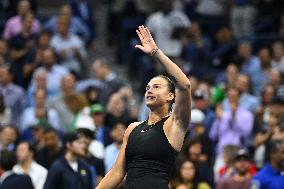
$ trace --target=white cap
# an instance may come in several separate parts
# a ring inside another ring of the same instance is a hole
[[[205,117],[204,113],[200,110],[198,109],[192,109],[191,112],[191,123],[195,124],[199,124],[203,122]]]
[[[96,127],[94,121],[89,115],[83,114],[79,114],[76,120],[76,123],[75,124],[77,129],[84,128],[84,129],[88,129],[92,131],[95,131]]]

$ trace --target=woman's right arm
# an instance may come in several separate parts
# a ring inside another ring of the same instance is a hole
[[[139,123],[137,122],[130,124],[125,132],[122,145],[117,159],[114,165],[110,171],[109,171],[96,188],[97,189],[112,189],[119,185],[122,181],[126,173],[126,164],[125,151],[128,139],[129,136],[131,132]]]

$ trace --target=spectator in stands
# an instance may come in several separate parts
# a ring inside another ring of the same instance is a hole
[[[89,113],[89,108],[87,100],[84,95],[74,92],[76,93],[71,93],[66,95],[64,99],[65,104],[69,111],[73,114],[73,118],[71,121],[71,125],[69,125],[66,131],[75,131],[76,129],[76,123],[79,116],[83,114],[84,115],[88,115]]]
[[[240,149],[235,156],[233,162],[233,172],[235,173],[230,176],[224,178],[217,182],[217,184],[216,189],[249,189],[250,184],[252,176],[253,176],[249,171],[249,166],[250,164],[249,159],[249,155],[246,151],[245,149]]]
[[[71,5],[73,11],[73,15],[78,17],[87,25],[90,35],[87,45],[93,47],[94,49],[95,45],[96,33],[96,28],[93,11],[93,7],[91,1],[89,0],[68,0],[70,5]]]
[[[217,1],[205,0],[201,0],[196,2],[197,3],[196,8],[197,16],[196,18],[201,25],[202,26],[202,30],[206,32],[212,39],[214,35],[223,23],[227,24],[229,22],[227,17],[226,16],[228,13],[228,1],[219,0]]]
[[[86,50],[84,46],[83,41],[76,35],[70,32],[69,27],[70,29],[70,18],[62,15],[58,17],[57,22],[57,32],[52,38],[50,42],[50,45],[55,51],[60,60],[60,63],[66,68],[78,76],[81,76],[83,66],[86,56]]]
[[[51,95],[52,97],[52,92],[48,91],[47,86],[47,73],[45,70],[39,69],[34,72],[32,80],[33,80],[33,84],[29,87],[26,93],[27,93],[27,106],[30,107],[34,107],[35,105],[35,100],[34,96],[37,90],[42,90],[46,91],[47,99],[49,99]]]
[[[14,151],[16,146],[16,142],[18,138],[18,131],[14,126],[10,125],[2,125],[0,131],[0,153],[5,150],[10,151]]]
[[[31,13],[30,6],[30,1],[26,0],[21,0],[18,2],[17,13],[19,13],[15,16],[9,19],[6,23],[4,31],[3,36],[6,40],[8,40],[15,35],[22,31],[23,23],[23,18],[26,14]],[[39,33],[41,28],[40,23],[37,19],[34,19],[32,22],[31,30],[33,34]]]
[[[252,189],[256,188],[257,189],[282,189],[284,184],[283,174],[284,148],[284,144],[283,139],[279,140],[270,140],[266,149],[266,154],[267,162],[263,168],[254,176],[252,181],[251,188]]]
[[[211,168],[210,167],[210,162],[207,160],[209,159],[206,155],[206,150],[203,150],[207,147],[203,146],[202,147],[202,143],[199,138],[194,138],[194,139],[187,141],[184,146],[180,155],[180,159],[187,159],[194,163],[197,171],[196,172],[196,176],[198,181],[202,181],[207,183],[213,186],[214,181],[213,180],[213,173]]]
[[[96,157],[91,153],[97,150],[99,150],[98,148],[94,149],[94,143],[97,143],[97,141],[94,136],[94,126],[90,125],[86,125],[86,118],[84,121],[85,123],[82,122],[79,126],[78,124],[77,130],[76,130],[79,135],[85,139],[85,142],[87,146],[87,149],[89,149],[84,157],[84,158],[89,165],[89,168],[91,172],[92,176],[93,185],[96,186],[102,179],[105,175],[105,171],[103,159],[101,158]]]
[[[91,85],[84,91],[84,92],[89,104],[89,105],[93,105],[99,103],[100,103],[101,96],[100,93],[101,92],[99,88],[95,86]]]
[[[46,75],[47,81],[47,90],[49,95],[47,96],[52,97],[60,94],[60,82],[64,75],[68,74],[69,72],[64,66],[60,65],[58,65],[56,61],[57,61],[55,53],[51,48],[47,48],[49,49],[44,50],[43,54],[42,63],[42,67],[37,68],[35,71],[35,74],[38,70],[42,70],[46,72],[47,76]],[[34,88],[36,89],[35,83],[35,81],[32,81],[31,84],[30,88]]]
[[[229,26],[225,25],[224,25],[219,28],[218,29],[215,35],[215,42],[213,45],[211,56],[212,62],[212,67],[216,74],[222,73],[235,56],[237,45],[237,41],[235,37],[233,35],[232,30]]]
[[[239,106],[254,113],[260,108],[260,104],[259,99],[255,96],[250,93],[252,93],[251,86],[250,78],[248,75],[244,74],[239,74],[236,81],[235,82],[235,87],[240,91],[241,95],[239,101]],[[228,98],[223,101],[223,107],[225,110],[229,110],[230,108],[230,104]]]
[[[242,1],[236,0],[232,0],[234,1],[230,1],[230,19],[231,27],[233,30],[233,34],[238,38],[252,34],[254,31],[253,27],[256,16],[256,11],[254,6],[253,5],[251,0],[240,0]]]
[[[201,182],[198,180],[197,173],[198,171],[195,164],[192,161],[188,160],[182,160],[179,164],[177,168],[176,168],[178,172],[176,173],[175,178],[172,179],[171,187],[177,189],[211,189],[211,187],[205,182]]]
[[[182,45],[179,39],[182,31],[190,26],[190,22],[187,16],[182,11],[173,9],[173,4],[172,0],[165,0],[160,4],[162,4],[160,8],[157,12],[150,14],[146,21],[146,26],[149,28],[157,42],[157,44],[166,55],[172,57],[176,58],[180,56],[182,51]]]
[[[278,69],[283,75],[284,73],[284,46],[282,42],[279,41],[272,44],[273,55],[272,66],[272,67]]]
[[[212,140],[218,141],[216,151],[218,157],[222,153],[224,146],[229,144],[240,145],[246,145],[247,140],[251,133],[253,125],[253,120],[254,118],[252,113],[240,107],[240,91],[236,88],[232,87],[227,90],[228,94],[228,98],[230,105],[230,110],[225,110],[221,107],[217,105],[216,114],[216,118],[214,122],[210,131],[209,135]]]
[[[92,66],[92,71],[93,71],[96,78],[102,81],[104,86],[103,86],[101,95],[102,97],[102,104],[105,105],[108,101],[110,96],[114,93],[118,91],[124,84],[121,79],[118,76],[112,69],[108,60],[101,58],[96,60],[95,60]]]
[[[12,73],[10,68],[6,65],[0,65],[0,92],[4,97],[4,103],[6,107],[11,109],[12,117],[12,122],[10,122],[16,126],[16,127],[20,127],[20,122],[21,116],[25,106],[25,99],[24,90],[20,87],[12,83],[13,74]]]
[[[12,120],[11,109],[5,106],[4,99],[4,97],[1,93],[0,95],[0,125],[3,125],[11,123]]]
[[[241,41],[238,45],[238,52],[236,57],[235,58],[236,63],[239,67],[241,72],[242,72],[251,76],[251,74],[257,70],[260,65],[260,62],[258,58],[252,54],[252,50],[253,50],[250,42],[248,41]]]
[[[107,125],[105,125],[105,111],[104,107],[100,104],[95,104],[90,107],[90,112],[91,116],[93,119],[96,126],[96,132],[95,130],[96,139],[104,145],[105,147],[112,143],[112,140],[110,136],[110,127]]]
[[[5,64],[9,62],[8,51],[8,45],[6,41],[0,37],[0,64]]]
[[[215,81],[217,85],[225,88],[227,87],[231,87],[236,85],[236,82],[239,75],[239,69],[236,64],[232,63],[230,63],[227,67],[225,72],[223,75],[222,73],[218,75]]]
[[[89,29],[83,21],[78,17],[73,15],[72,9],[70,5],[66,4],[61,6],[59,12],[59,16],[61,16],[62,15],[70,18],[70,26],[69,28],[70,32],[79,36],[83,39],[85,43],[89,41],[90,39],[90,33]],[[47,30],[52,32],[53,34],[56,33],[56,28],[58,16],[54,16],[48,20],[44,25],[44,28]]]
[[[5,172],[1,175],[0,180],[1,180],[0,189],[34,189],[34,187],[31,178],[27,175],[21,174],[17,174],[12,170],[17,161],[16,162],[16,157],[14,152],[12,151],[5,151],[1,153],[0,162],[0,166],[3,170]]]
[[[276,69],[277,68],[272,68],[269,72],[268,78],[269,76],[269,80],[268,82],[270,83],[276,88],[282,84],[283,84],[284,78],[281,73],[280,70]]]
[[[192,22],[190,26],[187,30],[182,42],[184,47],[183,48],[183,58],[188,62],[190,69],[190,75],[194,75],[200,79],[211,79],[208,70],[209,72],[210,66],[210,56],[212,45],[210,39],[203,35],[199,25],[197,22]]]
[[[260,95],[261,92],[265,84],[267,84],[269,80],[269,73],[271,69],[272,65],[271,64],[271,56],[270,52],[268,48],[263,48],[258,51],[258,58],[260,63],[254,71],[249,73],[249,75],[251,78],[253,89],[253,94],[257,96]]]
[[[194,106],[195,108],[200,110],[204,113],[205,117],[203,121],[203,124],[205,128],[205,132],[208,133],[211,128],[213,122],[215,118],[215,112],[211,109],[210,104],[210,98],[208,92],[198,89],[193,93],[193,98]]]
[[[119,122],[118,122],[111,128],[111,132],[110,134],[113,140],[113,143],[107,146],[105,152],[104,160],[105,168],[105,172],[107,173],[111,169],[115,162],[118,156],[123,140],[123,136],[126,129],[126,127],[125,123]]]
[[[240,148],[239,146],[229,144],[224,147],[222,154],[222,156],[216,157],[216,159],[214,165],[214,175],[215,183],[225,178],[232,176],[233,172],[233,166],[234,158]]]
[[[64,131],[68,131],[74,117],[73,118],[73,114],[67,106],[65,99],[68,96],[74,93],[75,93],[75,88],[76,80],[73,74],[67,74],[63,76],[61,80],[61,93],[48,101],[47,104],[48,107],[56,110],[57,111],[59,116],[60,122],[62,124],[61,129]]]
[[[26,65],[30,64],[34,64],[33,63],[35,59],[36,37],[35,35],[31,33],[32,22],[34,19],[34,15],[31,13],[27,13],[22,17],[23,23],[22,30],[17,34],[10,38],[9,43],[10,48],[11,66],[14,76],[13,81],[17,84],[21,86],[26,89],[28,86],[31,79],[32,73],[33,70],[29,70],[25,69]]]
[[[24,110],[22,118],[22,124],[21,129],[24,130],[28,128],[32,125],[34,125],[37,121],[42,120],[42,119],[47,121],[56,129],[60,131],[64,130],[62,128],[61,130],[60,120],[57,112],[56,111],[56,110],[49,108],[47,108],[46,102],[47,94],[46,96],[46,91],[43,89],[39,89],[37,91],[36,90],[34,95],[35,101],[35,106],[33,107],[29,107]],[[41,117],[43,116],[37,114],[38,110],[43,110],[45,115],[45,116]]]
[[[161,6],[157,12],[150,14],[146,21],[146,25],[151,31],[157,42],[157,44],[167,56],[174,57],[178,57],[181,55],[182,47],[181,41],[179,40],[181,29],[185,29],[190,26],[190,22],[186,15],[182,11],[173,9],[173,2],[170,0],[166,0],[161,2]]]
[[[45,127],[43,133],[43,137],[44,145],[41,149],[36,152],[36,160],[37,162],[48,170],[54,161],[62,155],[61,148],[60,140],[56,130],[55,130],[51,127]]]
[[[81,160],[80,158],[85,156],[87,151],[87,146],[83,137],[81,137],[76,133],[68,133],[64,135],[63,145],[65,152],[64,156],[57,159],[52,165],[49,170],[48,175],[46,181],[44,185],[44,189],[53,189],[57,188],[66,189],[74,188],[79,189],[92,189],[94,188],[92,180],[91,172],[90,172],[88,164]]]
[[[35,189],[43,189],[43,186],[46,179],[47,174],[47,170],[43,167],[34,161],[35,150],[34,146],[30,143],[26,142],[21,142],[17,147],[16,153],[17,159],[18,164],[14,166],[13,171],[18,174],[26,174],[30,176]]]

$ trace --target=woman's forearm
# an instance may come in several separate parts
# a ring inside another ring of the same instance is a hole
[[[113,189],[121,183],[125,175],[121,172],[117,171],[115,171],[115,168],[112,168],[101,181],[97,187],[94,189]]]
[[[158,51],[152,56],[159,60],[159,62],[163,65],[166,70],[168,74],[175,78],[177,87],[182,90],[186,90],[190,88],[190,82],[186,75],[183,72],[172,60],[170,60],[159,48]]]

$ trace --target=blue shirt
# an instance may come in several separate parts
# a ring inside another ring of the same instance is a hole
[[[250,189],[283,189],[284,187],[284,170],[281,172],[279,172],[272,167],[268,162],[254,177],[251,184]]]

